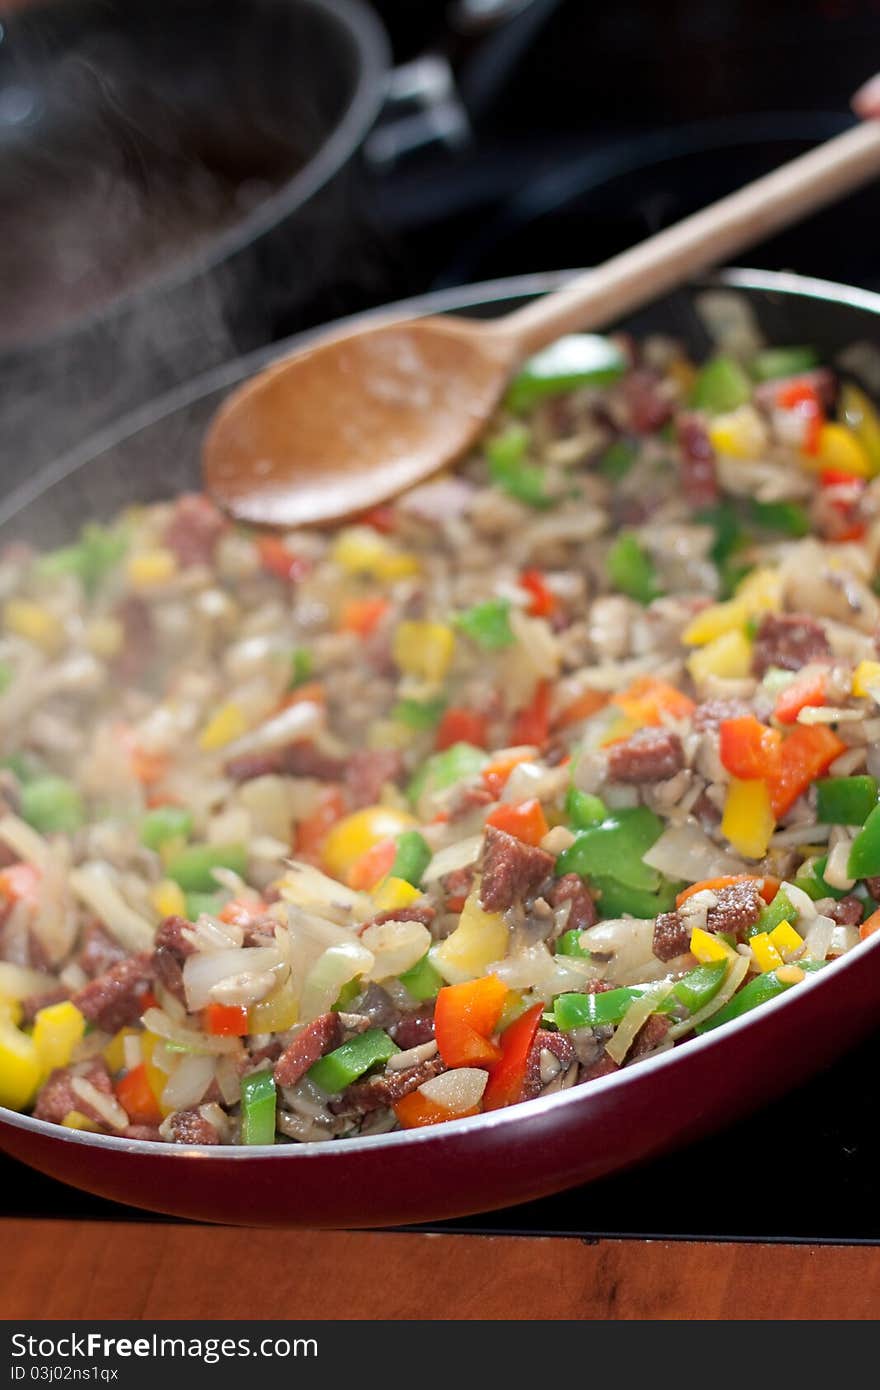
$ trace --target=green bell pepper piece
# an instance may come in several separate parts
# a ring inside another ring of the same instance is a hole
[[[0,767],[10,769],[22,784],[33,781],[43,776],[45,772],[45,764],[31,753],[26,751],[18,751],[0,760]]]
[[[557,878],[572,872],[582,876],[598,875],[615,879],[628,887],[649,892],[656,891],[660,883],[660,874],[643,863],[643,856],[659,838],[664,828],[662,820],[646,807],[635,807],[614,812],[603,822],[580,831],[572,845],[558,856],[555,871]]]
[[[291,671],[288,689],[292,690],[309,679],[313,673],[314,663],[311,652],[304,648],[296,648],[291,655]]]
[[[615,589],[638,602],[647,605],[661,593],[657,580],[656,571],[653,561],[632,533],[623,533],[612,545],[606,557],[606,568],[609,580]]]
[[[76,787],[67,779],[52,775],[44,775],[22,785],[20,797],[20,814],[27,823],[41,833],[72,832],[84,825],[86,817],[82,798]]]
[[[583,929],[572,928],[560,935],[555,945],[555,954],[584,959],[590,958],[591,952],[580,945]]]
[[[607,808],[600,798],[572,786],[567,791],[565,801],[565,813],[571,825],[576,829],[582,829],[597,825],[606,819],[608,815]]]
[[[400,1050],[384,1030],[374,1028],[354,1037],[314,1063],[307,1073],[308,1078],[329,1094],[337,1094],[375,1065],[384,1062]]]
[[[712,999],[720,988],[727,974],[728,962],[724,960],[703,963],[690,972],[675,984],[672,989],[672,996],[692,1013],[696,1013]]]
[[[37,561],[36,569],[39,574],[51,578],[72,574],[79,578],[88,594],[93,594],[105,576],[120,562],[129,544],[126,536],[95,523],[87,523],[82,530],[79,541],[75,544],[46,554]]]
[[[266,1145],[275,1143],[276,1113],[276,1088],[271,1070],[265,1069],[245,1075],[241,1083],[241,1143],[248,1145]]]
[[[771,932],[784,921],[788,921],[793,926],[799,913],[783,889],[779,889],[770,904],[764,906],[759,917],[746,933],[748,937]]]
[[[853,841],[848,859],[847,872],[848,877],[855,879],[874,876],[880,873],[880,806],[875,806],[866,819],[862,828]],[[817,863],[816,869],[822,873]]]
[[[685,885],[683,881],[661,879],[659,886],[654,890],[643,890],[632,888],[614,878],[592,875],[591,884],[598,895],[598,906],[603,919],[612,919],[627,915],[645,919],[673,910],[677,894]]]
[[[210,893],[216,890],[217,884],[212,871],[217,868],[227,868],[243,878],[247,871],[247,850],[243,844],[229,844],[223,845],[203,844],[190,846],[176,854],[166,865],[166,874],[187,892]]]
[[[432,852],[424,838],[418,831],[408,830],[401,833],[396,840],[396,854],[390,872],[391,876],[404,880],[417,889],[420,885],[422,877],[432,858]]]
[[[827,883],[823,877],[823,870],[827,863],[827,854],[821,858],[816,860],[810,865],[803,867],[794,881],[794,885],[806,893],[815,901],[829,896],[838,900],[847,895],[845,890],[840,890]]]
[[[544,399],[565,393],[585,385],[600,386],[609,384],[622,376],[628,366],[622,350],[608,338],[589,334],[575,334],[563,337],[528,360],[509,386],[505,398],[506,407],[517,413],[527,409]]]
[[[610,482],[619,482],[628,474],[635,462],[638,452],[638,447],[634,441],[622,438],[615,441],[604,454],[598,465],[600,471]]]
[[[564,1032],[581,1027],[594,1028],[619,1024],[633,1001],[656,989],[657,985],[636,985],[594,994],[566,993],[556,997],[553,1008],[554,1020],[559,1031]],[[671,996],[663,998],[658,996],[656,1012],[668,1013],[675,1009],[675,1003]]]
[[[863,825],[870,814],[878,806],[878,780],[871,775],[858,775],[849,777],[823,778],[815,783],[817,794],[817,814],[819,823],[833,825]]]
[[[799,538],[808,535],[811,529],[807,511],[801,504],[793,502],[762,502],[750,499],[748,503],[748,512],[750,520],[763,528],[789,536]]]
[[[167,841],[188,838],[193,826],[193,816],[187,809],[173,805],[158,806],[146,814],[141,823],[141,842],[150,849],[157,850]]]
[[[221,910],[228,895],[222,892],[209,893],[205,892],[190,892],[185,894],[186,912],[187,917],[190,921],[194,921],[202,914],[217,916]]]
[[[413,966],[399,977],[400,982],[414,999],[423,1002],[433,999],[446,983],[431,961],[429,951],[424,956]]]
[[[760,974],[752,979],[714,1014],[696,1027],[696,1033],[702,1034],[737,1018],[779,996],[793,986],[779,978],[776,970]],[[811,973],[826,966],[826,961],[798,961],[798,968]]]
[[[720,355],[704,365],[698,373],[691,395],[691,403],[695,408],[702,409],[711,414],[722,414],[732,411],[751,400],[752,383],[743,369],[735,359]]]
[[[817,352],[810,346],[768,348],[758,352],[752,359],[749,365],[752,376],[759,381],[765,381],[794,376],[818,366],[819,360]]]
[[[363,983],[360,977],[355,977],[343,985],[335,1002],[331,1007],[331,1011],[345,1011],[361,992],[363,987]]]
[[[536,508],[545,508],[553,503],[546,493],[546,480],[544,470],[527,459],[527,452],[531,438],[530,432],[522,424],[514,424],[503,434],[488,442],[486,446],[490,479],[493,484],[517,500]]]
[[[429,731],[437,725],[446,708],[447,701],[443,696],[423,701],[410,698],[403,698],[394,705],[392,712],[392,719],[418,731]]]
[[[460,742],[447,749],[432,755],[417,769],[408,786],[408,796],[414,804],[425,791],[441,791],[461,781],[477,776],[488,760],[487,752],[466,742]]]
[[[485,650],[498,650],[516,642],[509,622],[510,602],[504,599],[492,599],[476,605],[457,615],[455,623],[463,632]]]

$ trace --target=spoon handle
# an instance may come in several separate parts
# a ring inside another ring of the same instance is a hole
[[[880,120],[862,122],[704,209],[582,274],[561,290],[517,310],[492,327],[515,345],[520,358],[536,351],[565,333],[602,327],[781,228],[842,197],[880,173]]]

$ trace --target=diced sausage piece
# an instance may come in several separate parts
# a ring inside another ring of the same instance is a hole
[[[848,895],[835,903],[825,911],[825,915],[829,917],[839,925],[855,926],[861,924],[864,905],[860,899],[854,895]]]
[[[184,960],[197,949],[184,934],[184,930],[192,926],[187,919],[173,915],[164,919],[157,932],[152,960],[155,977],[171,994],[181,1002],[185,1002],[185,991],[183,982],[182,967]]]
[[[108,935],[98,923],[93,923],[86,927],[77,959],[77,963],[87,976],[93,978],[104,973],[114,965],[125,958],[126,952],[115,940]]]
[[[91,1059],[87,1066],[59,1068],[52,1071],[38,1094],[34,1108],[34,1118],[58,1124],[72,1111],[78,1111],[94,1122],[106,1127],[105,1119],[82,1099],[73,1088],[73,1079],[78,1076],[88,1081],[102,1094],[112,1095],[112,1084],[109,1072],[102,1058]]]
[[[598,919],[596,904],[582,879],[574,873],[569,873],[558,879],[554,884],[548,895],[548,900],[553,908],[557,908],[567,901],[570,905],[569,915],[566,924],[566,930],[584,930],[594,925]]]
[[[662,961],[670,960],[689,950],[690,928],[683,921],[678,910],[659,914],[654,923],[652,950],[655,956]]]
[[[680,476],[683,493],[690,507],[695,510],[710,506],[717,502],[719,494],[715,452],[710,442],[703,420],[698,415],[684,413],[679,415],[677,422],[677,435],[680,453]]]
[[[699,704],[692,715],[692,725],[696,732],[716,732],[723,721],[747,716],[753,712],[750,706],[743,701],[735,699],[714,698]]]
[[[652,1014],[638,1032],[627,1055],[627,1060],[632,1061],[655,1049],[663,1040],[670,1027],[670,1021],[657,1014]]]
[[[57,987],[37,995],[30,996],[21,1001],[21,1023],[26,1026],[33,1024],[37,1013],[42,1009],[67,1000],[70,996],[70,991],[62,985],[58,985]]]
[[[453,904],[463,903],[471,891],[476,870],[472,864],[452,871],[441,879],[441,885],[447,899],[448,910],[460,910],[460,907],[454,907]]]
[[[219,1145],[220,1136],[216,1127],[197,1108],[176,1111],[168,1117],[167,1127],[171,1134],[173,1143],[188,1145]]]
[[[526,897],[552,872],[554,861],[552,856],[539,848],[524,843],[515,837],[490,825],[484,839],[480,896],[481,905],[487,912],[504,912],[516,902]]]
[[[361,925],[358,930],[360,934],[370,926],[381,925],[390,921],[417,922],[429,929],[436,915],[436,910],[427,905],[385,910],[377,914]]]
[[[880,901],[880,875],[876,876],[869,876],[864,881],[867,889],[872,898],[876,901]]]
[[[151,609],[143,599],[135,595],[129,595],[113,608],[113,615],[122,627],[123,638],[121,647],[112,662],[113,675],[123,684],[135,683],[151,669],[156,648],[156,631]]]
[[[590,1065],[580,1069],[579,1082],[587,1082],[605,1076],[610,1075],[620,1070],[619,1066],[604,1050],[600,1057]]]
[[[684,754],[680,738],[672,731],[661,728],[648,727],[637,731],[623,742],[612,746],[608,751],[608,774],[611,781],[639,785],[664,781],[674,776],[684,765]]]
[[[484,785],[476,785],[463,787],[455,797],[449,811],[450,821],[454,822],[477,808],[490,805],[495,799],[492,793]]]
[[[122,960],[74,994],[73,1002],[90,1022],[111,1033],[128,1024],[135,1023],[143,1010],[142,996],[155,975],[151,954],[145,952]]]
[[[132,1124],[123,1130],[120,1137],[132,1140],[151,1142],[163,1142],[158,1126],[146,1124]]]
[[[767,613],[761,620],[753,646],[752,665],[755,674],[762,676],[772,667],[795,671],[812,662],[832,661],[832,651],[821,623],[807,614],[779,614]]]
[[[285,1050],[275,1066],[273,1075],[280,1086],[293,1086],[301,1079],[312,1065],[341,1042],[342,1029],[338,1014],[334,1012],[327,1012],[304,1026]]]
[[[262,753],[243,754],[228,761],[224,768],[226,775],[239,783],[270,774],[313,778],[325,781],[337,781],[344,773],[345,765],[343,761],[323,753],[310,741],[298,740],[282,747]]]
[[[344,776],[355,808],[372,805],[379,801],[385,783],[396,783],[403,775],[404,765],[401,753],[397,750],[358,750],[349,757]]]
[[[562,1070],[566,1069],[576,1058],[576,1049],[570,1039],[564,1034],[538,1028],[528,1057],[522,1099],[530,1099],[539,1095],[545,1084],[541,1076],[541,1053],[546,1051],[552,1054],[559,1062]]]
[[[378,1074],[353,1083],[346,1090],[337,1104],[331,1101],[329,1107],[334,1113],[349,1114],[366,1114],[378,1109],[388,1108],[426,1082],[444,1072],[447,1066],[438,1055],[406,1069]]]
[[[199,493],[189,493],[178,497],[163,538],[165,546],[173,552],[182,567],[211,563],[217,542],[227,525],[225,517],[208,497]]]
[[[395,1041],[403,1052],[431,1041],[434,1037],[434,1003],[430,1001],[405,1014],[391,1031]]]
[[[621,392],[628,412],[630,428],[637,434],[648,434],[659,430],[671,418],[673,411],[672,401],[663,394],[663,379],[654,371],[648,368],[635,368],[624,377],[621,383]]]
[[[764,905],[756,880],[746,880],[714,891],[718,903],[707,911],[706,930],[715,933],[721,932],[742,938],[746,931],[758,920]]]
[[[196,952],[197,948],[185,933],[192,929],[192,923],[187,919],[178,915],[169,915],[163,919],[158,928],[155,939],[155,948],[160,949],[166,949],[174,953],[181,961]]]

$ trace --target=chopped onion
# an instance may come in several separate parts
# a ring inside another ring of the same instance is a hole
[[[0,998],[19,1000],[50,991],[57,983],[54,977],[27,967],[0,960]]]
[[[480,1068],[464,1067],[450,1070],[424,1083],[418,1090],[428,1100],[453,1114],[460,1114],[476,1108],[481,1100],[488,1081],[488,1073]]]
[[[396,1054],[389,1059],[385,1068],[390,1071],[396,1071],[405,1070],[412,1066],[432,1058],[438,1053],[438,1045],[433,1039],[423,1044],[418,1045]]]
[[[175,1111],[193,1108],[199,1105],[215,1076],[215,1059],[211,1056],[187,1054],[180,1058],[162,1092],[161,1099],[163,1106]]]
[[[286,875],[277,885],[281,897],[287,902],[316,911],[329,908],[335,913],[346,915],[357,908],[364,901],[361,895],[341,884],[311,865],[301,861],[289,861]]]
[[[700,827],[692,823],[667,829],[643,857],[644,863],[672,878],[695,882],[712,878],[740,874],[748,871],[743,861],[717,846]]]
[[[562,955],[552,956],[544,942],[538,942],[501,961],[493,967],[493,973],[512,989],[527,989],[533,991],[536,997],[548,1001],[560,993],[581,991],[586,980],[597,977],[600,973],[590,960]]]
[[[637,983],[662,977],[667,971],[666,966],[653,955],[653,919],[622,918],[603,921],[585,931],[581,937],[582,945],[596,956],[613,958],[608,973],[618,984]]]
[[[675,1042],[714,1014],[733,996],[748,973],[750,961],[748,956],[738,956],[731,964],[726,977],[717,993],[703,1008],[670,1029],[666,1037]]]
[[[658,997],[656,993],[648,992],[632,1001],[604,1051],[619,1065],[622,1064],[638,1032],[657,1007]]]
[[[71,1088],[79,1100],[100,1116],[102,1120],[109,1128],[121,1131],[127,1128],[130,1122],[127,1114],[116,1098],[101,1091],[84,1077],[74,1076],[71,1080]]]
[[[223,750],[224,762],[246,754],[269,751],[292,741],[312,739],[323,727],[325,720],[325,712],[322,706],[314,702],[303,700],[285,709],[279,714],[228,745]]]
[[[241,1043],[239,1038],[217,1035],[208,1035],[183,1026],[173,1020],[162,1010],[150,1007],[142,1016],[143,1025],[150,1032],[180,1047],[185,1051],[197,1054],[241,1054]]]
[[[233,1061],[228,1057],[223,1056],[215,1060],[215,1076],[224,1104],[230,1106],[238,1102],[241,1097],[241,1082],[238,1069]]]
[[[835,924],[827,954],[834,957],[844,954],[859,944],[860,938],[858,928],[845,924]]]
[[[817,911],[813,901],[806,892],[787,881],[783,881],[780,886],[781,890],[786,895],[797,910],[799,921],[812,921],[817,915]]]
[[[800,845],[818,845],[828,840],[833,827],[820,823],[814,824],[800,823],[773,834],[770,841],[770,846],[774,848],[781,848]]]
[[[854,885],[855,880],[849,877],[847,870],[852,840],[848,835],[838,840],[830,851],[823,874],[824,880],[833,887],[843,891],[849,891]]]
[[[95,913],[101,922],[126,950],[134,954],[150,949],[154,939],[154,927],[126,903],[113,880],[111,867],[102,861],[91,861],[73,869],[69,875],[69,884],[76,897]]]
[[[434,855],[422,877],[422,883],[427,884],[435,882],[458,869],[466,867],[476,862],[480,855],[483,838],[482,831],[445,847]]]
[[[322,954],[309,972],[303,984],[300,1004],[301,1020],[307,1023],[329,1010],[344,985],[354,978],[369,974],[374,964],[373,954],[358,942],[349,941],[331,946]]]
[[[15,853],[22,860],[30,863],[41,870],[45,868],[51,856],[51,847],[48,841],[23,820],[11,814],[0,816],[0,841]]]
[[[417,963],[426,953],[431,943],[431,934],[423,924],[416,921],[392,920],[371,925],[361,933],[361,943],[374,955],[374,963],[369,973],[371,979],[376,980],[399,976]]]
[[[808,957],[817,960],[825,960],[830,949],[836,924],[831,918],[817,913],[811,922],[804,936],[805,952]]]
[[[514,803],[533,798],[544,801],[549,800],[562,792],[567,788],[570,778],[570,768],[566,765],[550,768],[530,762],[523,762],[514,767],[505,785],[501,800],[505,802]]]
[[[195,1013],[212,1001],[214,987],[223,981],[246,974],[251,975],[276,972],[283,963],[277,946],[265,947],[236,947],[210,951],[200,951],[186,958],[183,968],[183,980],[189,1012]]]

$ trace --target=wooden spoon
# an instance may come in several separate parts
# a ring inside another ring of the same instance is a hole
[[[558,291],[492,322],[443,317],[378,322],[326,339],[273,365],[237,389],[217,412],[203,443],[203,475],[208,492],[240,520],[284,526],[330,521],[373,506],[456,460],[475,443],[500,399],[512,372],[525,358],[565,333],[603,326],[782,227],[847,193],[880,172],[880,121],[867,121],[575,279]]]

